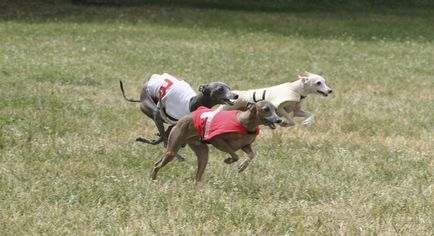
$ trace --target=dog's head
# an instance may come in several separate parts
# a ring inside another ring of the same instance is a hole
[[[252,115],[256,116],[256,120],[257,119],[259,124],[262,124],[274,129],[276,128],[275,123],[281,123],[282,119],[276,114],[276,110],[277,110],[275,106],[269,102],[265,101],[260,101],[256,103],[248,103],[246,108],[250,111]]]
[[[224,83],[220,82],[213,82],[207,85],[200,85],[199,90],[204,95],[209,97],[218,104],[225,104],[232,105],[235,103],[232,101],[238,99],[238,95],[232,92],[228,85]]]
[[[332,93],[332,89],[327,86],[325,80],[322,76],[305,71],[305,74],[301,76],[302,75],[297,76],[302,80],[304,86],[304,90],[309,94],[320,94],[324,96],[327,96]]]

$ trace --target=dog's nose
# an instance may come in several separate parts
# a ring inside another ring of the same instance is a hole
[[[282,123],[282,119],[277,119],[275,123]]]
[[[329,92],[329,94],[333,92],[334,91],[330,89],[328,92]]]
[[[234,99],[238,99],[239,95],[237,94],[235,94],[234,97]]]

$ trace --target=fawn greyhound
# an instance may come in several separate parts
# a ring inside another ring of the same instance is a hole
[[[264,100],[272,103],[277,109],[277,114],[285,120],[280,125],[283,127],[293,126],[295,124],[290,115],[292,112],[295,117],[303,117],[307,118],[303,121],[303,125],[310,125],[314,122],[314,117],[312,113],[303,110],[302,107],[306,97],[310,94],[320,94],[324,96],[327,96],[332,93],[332,89],[327,86],[325,80],[322,76],[305,71],[304,75],[298,76],[299,79],[290,83],[286,83],[266,88],[256,89],[241,91],[232,91],[240,95],[233,105],[228,104],[222,105],[217,109],[222,110],[236,110],[246,106],[246,102],[255,102]]]
[[[198,94],[194,91],[188,83],[181,79],[166,73],[162,74],[156,74],[152,75],[149,81],[144,84],[141,92],[140,99],[127,98],[124,92],[122,81],[120,81],[120,86],[123,97],[128,101],[133,102],[140,102],[140,107],[141,111],[153,120],[159,132],[157,139],[153,140],[147,139],[141,136],[137,137],[136,140],[142,142],[155,145],[163,141],[165,147],[167,144],[167,137],[174,125],[179,119],[197,109],[198,107],[203,106],[210,108],[218,104],[224,104],[233,105],[232,100],[238,98],[237,94],[231,92],[229,86],[221,82],[215,82],[205,85],[200,85]],[[170,124],[165,131],[164,123]]]
[[[156,179],[158,171],[175,157],[180,148],[188,144],[197,157],[198,163],[198,167],[195,179],[196,185],[200,180],[208,161],[208,142],[218,149],[231,155],[223,161],[228,164],[238,161],[239,158],[235,151],[242,149],[249,157],[242,162],[238,169],[240,173],[245,170],[255,156],[251,146],[259,132],[258,125],[266,125],[273,129],[277,128],[274,124],[283,121],[276,115],[276,109],[271,103],[264,101],[256,103],[248,103],[246,111],[240,111],[236,110],[228,111],[222,111],[209,109],[201,107],[193,113],[182,118],[174,127],[169,135],[167,148],[162,158],[154,164],[151,175],[151,179]]]

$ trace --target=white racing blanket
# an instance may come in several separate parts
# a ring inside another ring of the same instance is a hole
[[[196,93],[191,87],[188,83],[181,79],[179,79],[167,73],[161,74],[153,74],[147,84],[147,91],[150,96],[159,102],[157,104],[162,112],[163,119],[170,124],[174,124],[178,120],[184,116],[190,113],[189,104],[192,97],[196,96]]]
[[[270,102],[277,108],[281,103],[289,101],[294,102],[300,102],[302,97],[301,95],[294,91],[293,92],[292,83],[286,83],[266,88],[257,89],[253,90],[239,91],[235,91],[233,92],[239,94],[241,98],[247,102],[256,102],[260,101],[265,100]]]

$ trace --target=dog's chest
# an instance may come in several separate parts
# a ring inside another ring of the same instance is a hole
[[[280,109],[284,109],[286,112],[290,113],[294,111],[297,106],[298,102],[287,101],[282,103],[277,106],[278,112]]]
[[[226,140],[229,145],[235,150],[238,150],[248,145],[252,144],[255,140],[257,135],[253,134],[244,134],[232,133],[228,133],[226,134],[222,134],[215,137],[216,138],[218,138]]]

